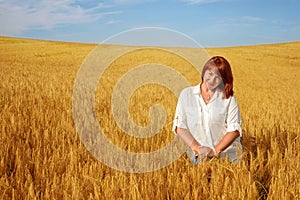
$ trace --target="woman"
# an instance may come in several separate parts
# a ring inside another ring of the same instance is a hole
[[[229,62],[224,57],[216,56],[208,60],[202,71],[202,82],[196,86],[185,88],[181,93],[178,100],[173,127],[173,131],[180,137],[189,148],[187,148],[187,154],[193,163],[197,163],[206,158],[211,158],[214,156],[219,156],[224,158],[228,157],[230,161],[236,162],[242,151],[242,147],[240,142],[240,138],[242,135],[242,126],[239,108],[237,101],[233,93],[233,76]]]

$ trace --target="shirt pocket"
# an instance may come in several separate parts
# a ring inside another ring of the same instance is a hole
[[[203,114],[202,113],[197,107],[187,107],[186,110],[187,124],[190,131],[196,131],[203,124],[202,117]]]
[[[212,124],[225,125],[227,116],[227,109],[222,107],[216,107],[211,114],[211,119],[210,119]]]

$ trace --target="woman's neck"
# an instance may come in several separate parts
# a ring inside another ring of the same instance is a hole
[[[204,82],[202,82],[200,86],[200,91],[205,93],[208,94],[212,94],[213,96],[214,92],[215,94],[216,88],[215,88],[212,90],[208,88]]]
[[[208,104],[212,98],[216,90],[217,89],[212,90],[208,90],[210,89],[205,85],[205,83],[201,84],[200,87],[201,95],[205,103]]]

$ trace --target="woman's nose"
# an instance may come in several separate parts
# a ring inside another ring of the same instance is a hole
[[[217,81],[217,77],[213,77],[213,82],[215,83]]]

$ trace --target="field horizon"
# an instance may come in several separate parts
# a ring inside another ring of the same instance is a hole
[[[48,42],[61,43],[65,43],[83,45],[96,45],[94,46],[101,45],[107,45],[118,46],[137,47],[148,47],[175,48],[180,48],[195,49],[192,47],[179,47],[159,46],[146,46],[132,45],[114,44],[115,43],[110,44],[92,43],[81,42],[71,41],[50,40],[44,39],[29,38],[23,37],[5,36],[1,36],[0,34],[0,38],[3,38],[7,40],[9,39],[21,41],[33,41]],[[271,45],[280,45],[291,44],[300,43],[300,41],[288,41],[288,42],[268,43],[259,44],[245,45],[238,45],[228,46],[208,47],[202,47],[205,49],[214,49],[231,48],[250,47],[268,46]]]
[[[193,166],[184,155],[162,169],[143,173],[132,173],[119,171],[100,162],[87,150],[75,127],[72,105],[74,85],[80,68],[97,44],[51,41],[0,36],[0,110],[1,114],[0,157],[0,199],[300,199],[300,161],[299,157],[300,145],[300,94],[297,89],[300,85],[300,41],[294,42],[247,46],[204,48],[209,56],[220,55],[228,59],[232,67],[234,78],[234,91],[240,107],[243,123],[243,132],[242,139],[244,155],[237,165],[221,159],[215,159]],[[135,123],[145,126],[152,121],[148,114],[151,106],[157,104],[163,105],[166,112],[166,122],[160,132],[152,137],[140,139],[125,134],[114,122],[111,107],[111,99],[113,88],[124,75],[135,67],[153,61],[174,68],[193,85],[200,83],[200,78],[185,60],[158,50],[143,47],[144,51],[136,51],[114,60],[100,78],[95,93],[95,109],[97,120],[104,129],[105,135],[115,145],[129,152],[152,152],[165,146],[175,137],[171,130],[177,99],[173,93],[160,85],[150,84],[141,86],[131,95],[128,109]],[[199,58],[199,49],[189,48],[162,47],[189,56],[189,61],[199,67],[202,63]],[[114,45],[100,45],[100,50],[116,52],[123,48],[130,50],[134,46]]]

